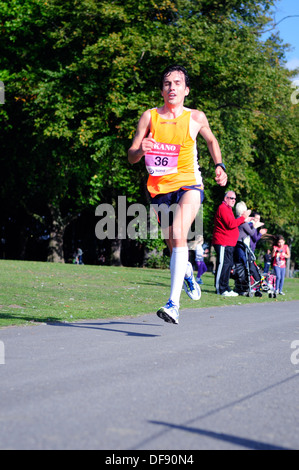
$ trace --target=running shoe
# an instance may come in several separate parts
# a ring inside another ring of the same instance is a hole
[[[195,280],[193,273],[192,271],[192,275],[189,277],[184,279],[184,283],[183,286],[186,293],[192,300],[199,300],[201,297],[201,289],[199,285]]]
[[[157,312],[157,316],[162,319],[166,322],[171,323],[178,324],[179,314],[178,307],[170,300],[169,299],[165,306],[161,307]]]
[[[233,297],[238,296],[238,293],[234,291],[226,291],[221,294],[221,295],[225,297]]]

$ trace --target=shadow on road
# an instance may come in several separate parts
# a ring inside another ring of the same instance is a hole
[[[144,322],[140,323],[125,322],[117,321],[111,321],[103,323],[95,322],[94,323],[84,322],[80,323],[80,322],[73,323],[53,322],[47,324],[53,326],[65,327],[74,328],[83,328],[100,330],[108,332],[113,332],[122,333],[128,336],[133,337],[147,337],[152,338],[162,336],[160,335],[143,333],[139,333],[135,331],[127,331],[124,327],[123,329],[119,328],[111,328],[111,327],[122,325],[138,325],[143,327],[145,326],[158,327],[161,325],[155,324],[148,324]]]
[[[256,441],[251,439],[243,438],[223,433],[219,433],[198,428],[191,427],[182,425],[177,425],[169,423],[156,421],[150,421],[150,423],[164,426],[170,429],[175,429],[180,430],[186,432],[195,433],[199,435],[209,437],[213,439],[216,439],[234,444],[243,447],[253,450],[292,450],[290,449],[273,445],[267,443]]]
[[[254,450],[293,450],[281,446],[253,440],[219,432],[205,430],[201,428],[193,427],[192,424],[229,408],[231,408],[266,392],[272,389],[282,385],[294,379],[298,379],[299,375],[293,375],[281,381],[245,396],[244,397],[209,411],[203,415],[197,417],[182,424],[176,424],[155,420],[148,421],[151,423],[160,426],[164,426],[164,429],[138,444],[134,449],[142,448],[150,442],[159,438],[164,434],[174,429],[192,433],[231,443],[243,447]]]

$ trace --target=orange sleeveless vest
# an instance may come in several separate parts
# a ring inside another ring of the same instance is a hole
[[[156,108],[151,110],[151,123],[150,130],[157,143],[153,150],[145,155],[145,160],[148,171],[150,173],[147,184],[148,190],[152,197],[158,194],[164,194],[175,191],[186,186],[202,186],[203,190],[201,173],[198,166],[196,142],[191,138],[189,127],[191,116],[191,110],[184,108],[183,113],[178,117],[174,119],[162,119]]]

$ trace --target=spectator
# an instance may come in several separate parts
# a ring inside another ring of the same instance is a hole
[[[196,281],[199,284],[203,284],[201,277],[207,270],[207,267],[203,258],[207,256],[203,248],[203,241],[204,241],[202,236],[200,236],[195,252],[195,259],[197,266],[197,271],[198,269]]]
[[[234,251],[239,235],[239,231],[238,227],[246,221],[252,211],[246,210],[240,217],[236,219],[232,210],[236,201],[236,196],[234,191],[228,191],[225,195],[224,200],[218,208],[215,216],[212,243],[215,249],[217,257],[215,280],[216,293],[225,296],[237,296],[238,294],[230,289],[229,284],[230,274],[233,264],[233,257]]]
[[[273,267],[275,272],[276,278],[276,294],[285,295],[282,289],[283,289],[285,275],[286,265],[286,259],[290,257],[290,251],[288,245],[286,245],[283,237],[279,236],[277,241],[277,245],[273,245],[272,255],[273,259]]]
[[[260,221],[260,216],[261,215],[256,212],[252,213],[253,218],[251,222],[250,222],[255,230],[250,239],[250,247],[253,252],[255,251],[257,243],[261,238],[263,235],[267,233],[267,229],[263,228],[264,229],[257,230],[265,224]]]
[[[261,279],[258,269],[254,262],[255,257],[250,247],[251,236],[254,235],[256,229],[251,225],[251,217],[239,226],[239,235],[234,255],[235,267],[234,273],[235,281],[235,291],[243,295],[247,294],[249,287],[249,276],[253,278],[258,283]],[[239,218],[247,209],[246,204],[242,201],[236,205],[236,214]]]
[[[264,256],[264,274],[265,274],[269,273],[270,268],[272,259],[271,251],[269,248]]]
[[[238,239],[235,250],[235,261],[238,263],[242,262],[246,267],[246,259],[245,248],[243,243],[244,239],[245,239],[249,236],[251,242],[251,238],[255,233],[256,229],[252,225],[252,224],[246,221],[239,226],[239,234]],[[247,209],[246,204],[242,201],[236,204],[236,214],[239,218]]]
[[[83,252],[81,248],[77,248],[75,255],[75,258],[74,263],[77,264],[83,264]]]

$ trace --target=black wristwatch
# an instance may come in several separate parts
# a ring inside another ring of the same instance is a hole
[[[215,164],[215,170],[219,165],[226,173],[226,168],[224,164],[222,163],[219,163]]]

